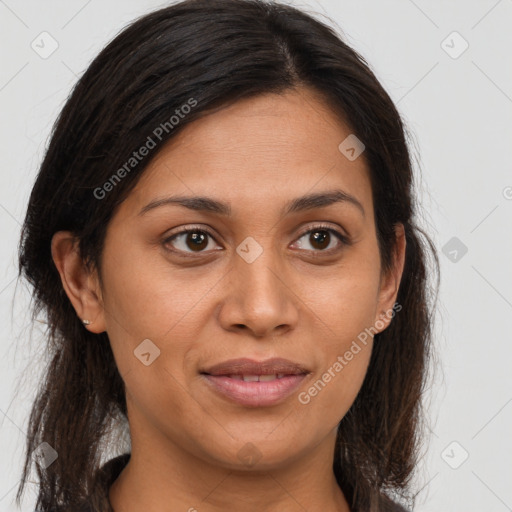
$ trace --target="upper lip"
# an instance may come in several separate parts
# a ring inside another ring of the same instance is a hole
[[[296,375],[309,373],[309,370],[301,364],[282,358],[273,358],[262,361],[258,361],[247,358],[242,358],[238,359],[234,359],[222,362],[205,369],[201,373],[217,376],[222,375],[268,375],[277,374]]]

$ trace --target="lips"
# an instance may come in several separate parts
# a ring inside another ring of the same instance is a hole
[[[282,378],[287,374],[282,373],[278,374],[270,374],[252,375],[242,374],[243,375],[236,374],[232,374],[228,377],[237,380],[242,380],[246,382],[267,382]]]
[[[203,370],[201,373],[216,376],[224,375],[227,376],[259,376],[274,375],[278,376],[291,375],[297,375],[309,373],[308,369],[302,365],[283,358],[274,358],[263,361],[257,361],[246,358],[240,358],[223,362]]]
[[[307,368],[300,364],[281,358],[274,358],[263,361],[256,361],[249,359],[242,359],[230,360],[210,367],[200,372],[211,390],[225,398],[244,406],[255,407],[262,407],[274,405],[283,401],[293,393],[310,372]]]

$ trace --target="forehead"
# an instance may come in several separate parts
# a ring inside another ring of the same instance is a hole
[[[148,166],[136,187],[134,196],[139,204],[155,197],[177,192],[190,194],[213,195],[234,202],[255,199],[282,200],[329,188],[341,188],[354,195],[371,211],[371,187],[364,153],[351,162],[339,149],[340,144],[351,135],[351,130],[316,92],[305,87],[280,94],[265,94],[242,100],[213,112],[208,113],[188,125],[164,146]]]

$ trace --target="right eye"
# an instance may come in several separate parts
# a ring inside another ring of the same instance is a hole
[[[198,228],[187,228],[166,238],[163,242],[165,248],[175,253],[186,253],[190,254],[207,252],[205,251],[211,246],[210,241],[211,240],[215,241],[215,238],[208,231]],[[173,248],[169,249],[169,244]]]

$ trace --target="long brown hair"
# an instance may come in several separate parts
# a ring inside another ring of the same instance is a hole
[[[417,224],[412,165],[405,128],[395,106],[361,55],[348,46],[332,28],[292,6],[260,0],[186,0],[143,16],[122,31],[99,54],[79,80],[54,125],[51,139],[31,194],[21,236],[19,255],[20,274],[33,286],[33,315],[46,315],[49,365],[30,414],[24,469],[17,497],[18,505],[32,465],[32,452],[45,441],[59,456],[46,470],[35,464],[39,480],[37,509],[43,511],[73,509],[91,490],[107,437],[127,420],[124,386],[113,357],[107,333],[94,334],[83,328],[64,290],[50,253],[51,238],[56,231],[69,230],[75,234],[83,260],[99,271],[106,228],[118,205],[127,197],[160,147],[205,112],[261,93],[278,93],[302,85],[316,89],[363,143],[370,171],[378,241],[383,271],[389,270],[395,246],[394,225],[403,223],[407,242],[405,268],[396,301],[403,307],[386,330],[376,335],[367,375],[355,402],[339,424],[333,471],[353,511],[376,510],[385,494],[413,502],[409,484],[417,459],[422,414],[421,405],[431,347],[433,292],[427,281],[429,270],[438,272],[439,263],[432,242]],[[198,103],[175,125],[159,131],[159,148],[127,172],[104,195],[97,192],[161,124],[192,98]]]

